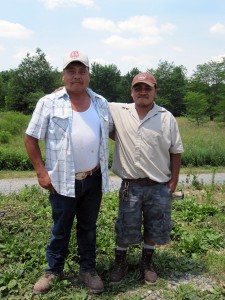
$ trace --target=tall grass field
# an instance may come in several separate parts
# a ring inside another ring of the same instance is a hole
[[[215,122],[208,122],[199,127],[189,121],[185,118],[178,118],[179,127],[185,151],[182,156],[182,167],[191,167],[210,166],[212,167],[225,166],[225,127]],[[25,131],[31,116],[27,116],[21,113],[15,112],[0,112],[0,170],[32,170],[33,168],[26,153],[23,141]],[[110,146],[109,169],[111,166],[113,155],[114,143],[110,140]],[[41,148],[43,149],[43,143],[41,143]]]

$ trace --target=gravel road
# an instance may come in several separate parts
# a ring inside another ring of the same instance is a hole
[[[17,192],[26,186],[30,186],[38,184],[37,177],[32,177],[34,178],[29,178],[7,179],[1,179],[0,182],[0,193],[6,194],[14,192]],[[121,179],[119,177],[115,176],[110,176],[110,191],[114,191],[119,189],[121,183]],[[197,180],[206,184],[210,184],[212,181],[212,174],[201,174],[197,176]],[[193,178],[192,174],[189,178],[187,175],[185,175],[181,174],[179,178],[179,184],[184,186],[186,185],[190,185]],[[214,179],[216,184],[221,184],[225,183],[225,173],[216,173]]]

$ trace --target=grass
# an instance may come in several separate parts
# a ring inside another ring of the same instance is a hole
[[[225,134],[224,125],[214,122],[210,122],[198,127],[183,117],[177,118],[185,152],[182,155],[182,168],[193,170],[193,167],[202,168],[206,169],[210,167],[225,168]],[[28,161],[28,157],[23,142],[25,130],[30,119],[30,116],[26,116],[21,113],[11,112],[0,112],[0,170],[6,170],[10,169],[19,170],[27,170],[32,168],[31,164]],[[114,144],[110,139],[109,147],[110,151],[109,160],[109,166],[111,166],[114,148]],[[44,144],[42,140],[40,144],[44,157]]]
[[[180,174],[194,175],[203,174],[224,173],[225,173],[225,167],[219,167],[213,168],[209,166],[205,166],[207,167],[198,167],[200,168],[194,167],[182,167],[180,171]],[[1,179],[26,178],[35,177],[36,175],[35,171],[26,171],[0,170],[0,181]],[[109,175],[111,176],[115,176],[115,174],[111,171],[109,171]]]
[[[185,200],[173,202],[173,230],[171,234],[171,243],[164,247],[158,247],[154,259],[155,268],[159,276],[156,286],[149,286],[144,284],[138,270],[138,265],[141,249],[140,245],[131,246],[128,253],[129,273],[121,284],[117,286],[110,286],[109,281],[109,271],[113,263],[115,242],[114,227],[117,213],[118,199],[117,191],[104,196],[98,223],[97,250],[97,268],[105,283],[105,292],[97,298],[101,300],[113,299],[118,300],[139,300],[144,299],[173,300],[194,300],[199,299],[220,300],[224,299],[225,265],[224,240],[225,208],[225,185],[218,186],[213,182],[207,186],[200,183],[195,179],[190,187],[185,188]],[[66,276],[65,280],[57,282],[47,295],[33,297],[31,292],[33,284],[42,273],[46,265],[45,256],[45,247],[48,242],[51,224],[51,212],[46,193],[36,186],[22,189],[18,194],[0,195],[0,299],[14,300],[29,299],[73,300],[96,299],[93,295],[88,295],[86,289],[77,282],[76,274],[78,270],[76,247],[76,235],[71,235],[70,252],[65,268]],[[225,130],[213,121],[200,127],[196,127],[183,118],[177,118],[185,150],[183,157],[185,162],[182,166],[181,174],[194,175],[202,173],[225,172]],[[0,131],[2,131],[0,146],[6,149],[18,149],[25,152],[23,137],[26,126],[30,117],[15,113],[1,113],[0,118]],[[34,171],[7,171],[0,171],[0,179],[30,177],[36,176]],[[111,157],[114,144],[110,141]]]
[[[96,298],[100,300],[114,299],[119,300],[131,299],[135,300],[148,299],[180,300],[197,299],[224,299],[225,265],[224,239],[225,209],[224,195],[225,191],[225,185],[217,185],[213,183],[207,186],[202,184],[197,190],[194,185],[185,189],[185,200],[173,202],[173,228],[171,236],[171,243],[163,247],[158,247],[154,259],[154,265],[159,277],[156,285],[150,286],[144,284],[138,270],[138,265],[141,249],[140,245],[131,246],[128,252],[129,273],[121,284],[117,286],[110,286],[109,281],[109,271],[113,263],[115,242],[114,226],[117,213],[118,197],[117,192],[112,192],[104,197],[98,222],[97,239],[97,268],[105,284],[105,292],[101,295]],[[32,296],[32,286],[43,271],[46,265],[45,256],[45,248],[49,238],[51,222],[51,212],[46,193],[36,186],[22,189],[18,194],[0,195],[0,299],[16,300],[29,299],[74,300],[95,299],[96,296],[89,295],[84,287],[78,283],[76,275],[78,270],[76,247],[76,236],[72,234],[70,246],[70,253],[65,268],[66,278],[62,281],[58,281],[47,295],[39,296]]]
[[[215,122],[208,122],[198,127],[194,124],[188,121],[186,118],[181,117],[177,119],[178,123],[180,132],[184,146],[184,152],[182,156],[182,163],[184,167],[193,166],[199,167],[206,166],[225,166],[225,134],[224,125],[219,124]]]

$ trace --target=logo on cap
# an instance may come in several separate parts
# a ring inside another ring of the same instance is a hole
[[[79,52],[77,51],[73,51],[70,53],[70,57],[73,59],[77,58],[78,56],[79,58]]]
[[[144,80],[148,77],[145,75],[141,75],[137,77],[139,78],[137,79],[142,80]]]

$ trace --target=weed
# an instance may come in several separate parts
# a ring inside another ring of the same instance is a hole
[[[131,299],[135,300],[148,299],[178,300],[193,299],[210,299],[222,300],[224,295],[224,286],[223,286],[225,270],[224,240],[224,225],[225,221],[224,212],[224,194],[225,186],[203,186],[201,192],[192,186],[186,194],[185,199],[173,203],[173,230],[171,236],[172,242],[164,247],[157,247],[153,262],[159,278],[156,285],[150,287],[144,284],[139,271],[139,261],[141,253],[141,245],[135,245],[129,248],[127,256],[129,267],[127,276],[120,285],[111,286],[109,282],[109,271],[113,263],[115,242],[114,226],[117,214],[118,202],[118,193],[114,192],[104,196],[98,221],[97,236],[97,269],[105,284],[105,292],[97,298],[100,300],[124,300]],[[32,287],[39,276],[41,276],[46,266],[45,250],[50,234],[50,230],[52,223],[50,206],[46,192],[36,186],[26,187],[17,194],[0,195],[0,266],[1,270],[0,277],[0,298],[12,300],[31,299],[32,295]],[[53,288],[48,294],[41,296],[43,300],[65,299],[88,300],[95,299],[94,296],[88,294],[85,288],[77,282],[78,262],[76,237],[74,233],[76,225],[76,220],[73,226],[68,258],[65,267],[65,279],[56,283]],[[210,203],[208,199],[208,193],[210,193]]]

